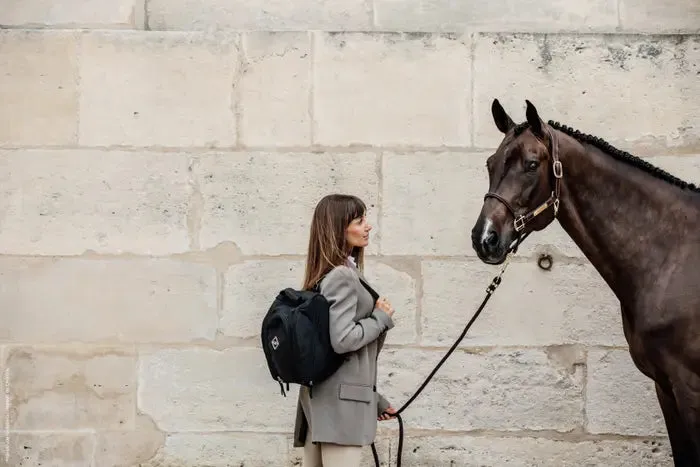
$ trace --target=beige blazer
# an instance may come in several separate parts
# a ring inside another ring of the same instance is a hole
[[[325,442],[346,445],[366,446],[374,442],[377,425],[377,416],[389,406],[388,401],[376,391],[377,371],[377,359],[388,330],[395,325],[389,315],[375,306],[373,297],[360,282],[360,272],[351,264],[347,266],[338,266],[328,273],[320,283],[320,291],[330,303],[329,325],[331,342],[336,352],[347,354],[346,362],[327,380],[314,385],[311,398],[307,388],[301,385],[298,398],[294,438],[294,447],[303,446],[309,426],[313,442]]]

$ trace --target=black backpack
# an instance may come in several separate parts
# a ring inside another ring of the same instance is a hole
[[[335,373],[345,360],[345,356],[335,352],[330,342],[329,321],[329,303],[319,291],[318,284],[310,291],[285,288],[279,292],[262,321],[261,342],[271,377],[279,383],[282,395],[286,397],[284,386],[289,390],[290,383],[303,385],[309,387],[311,395],[314,384],[320,383]],[[376,301],[378,294],[360,278],[362,283]]]

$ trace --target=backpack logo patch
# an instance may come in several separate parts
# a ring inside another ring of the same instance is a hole
[[[277,336],[275,336],[271,341],[272,348],[276,351],[279,346],[279,341]]]

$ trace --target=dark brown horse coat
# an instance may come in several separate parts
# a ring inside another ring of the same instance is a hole
[[[526,122],[516,126],[498,101],[494,99],[492,113],[497,128],[505,135],[496,152],[488,158],[489,190],[472,232],[473,247],[481,260],[489,264],[501,264],[505,259],[510,245],[523,234],[544,229],[556,218],[620,300],[623,327],[632,359],[639,370],[654,381],[669,435],[675,466],[700,466],[700,189],[614,147],[604,141],[551,121],[545,125],[532,104],[527,100]]]

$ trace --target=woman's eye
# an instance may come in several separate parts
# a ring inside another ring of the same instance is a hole
[[[528,171],[532,171],[536,170],[539,164],[538,161],[530,161],[526,162],[526,168]]]

